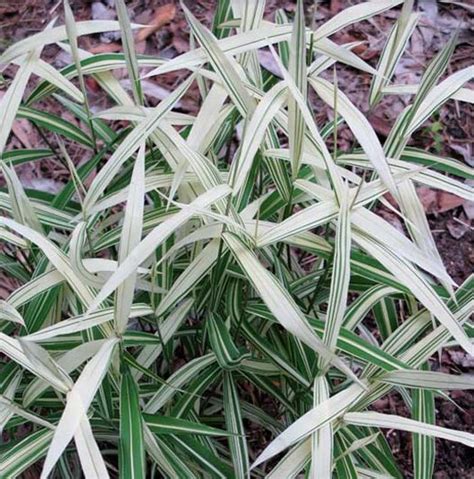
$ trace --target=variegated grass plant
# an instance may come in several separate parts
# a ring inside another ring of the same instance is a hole
[[[464,86],[474,75],[474,66],[445,75],[457,39],[453,38],[426,67],[418,85],[395,85],[390,80],[419,19],[411,0],[381,0],[359,3],[336,15],[314,31],[306,27],[301,1],[292,22],[277,11],[274,24],[263,19],[264,1],[219,1],[211,32],[183,6],[190,28],[192,50],[171,60],[135,55],[132,26],[123,0],[115,0],[119,21],[76,21],[65,1],[65,26],[48,25],[46,29],[9,47],[0,57],[0,63],[18,66],[0,104],[1,169],[7,186],[0,194],[1,268],[21,284],[0,306],[0,426],[7,440],[0,447],[0,477],[14,478],[30,467],[44,478],[253,477],[373,478],[402,476],[383,432],[390,428],[412,432],[414,475],[417,479],[433,477],[436,437],[473,447],[474,435],[437,426],[433,398],[448,398],[449,390],[473,388],[473,377],[430,371],[430,358],[445,348],[460,347],[472,355],[473,277],[456,286],[442,264],[414,185],[421,184],[472,200],[473,190],[463,182],[474,175],[463,163],[406,146],[412,135],[447,101],[474,102],[473,90]],[[411,100],[382,144],[367,119],[338,87],[337,74],[320,74],[340,63],[372,77],[368,100],[374,106],[386,95],[410,94]],[[338,45],[329,39],[335,31],[403,4],[375,70],[351,51],[355,44]],[[57,195],[24,189],[15,170],[18,165],[54,156],[69,168],[70,180]],[[141,80],[184,69],[190,75],[158,106],[146,107]],[[27,118],[49,139],[49,148],[7,149],[14,119]],[[120,29],[124,53],[92,55],[78,47],[78,36]],[[87,75],[94,78],[115,106],[93,115],[84,83]],[[372,403],[390,393],[401,394],[411,417],[373,412]],[[72,55],[73,63],[59,71],[41,59],[42,48],[54,42]],[[318,126],[308,101],[310,89],[333,111],[334,121]],[[201,107],[196,116],[175,111],[182,97],[197,83]],[[403,219],[406,235],[373,212],[382,203]],[[337,134],[343,123],[353,132],[354,148],[348,152],[337,151]],[[258,50],[269,51],[281,75],[275,76],[259,66]],[[81,121],[81,128],[44,108],[46,98]],[[127,68],[133,93],[125,91],[112,70]],[[85,161],[75,167],[67,150],[82,148]],[[33,75],[42,79],[30,94],[24,93]],[[397,206],[387,202],[386,193],[392,194]],[[364,320],[374,318],[376,330]]]

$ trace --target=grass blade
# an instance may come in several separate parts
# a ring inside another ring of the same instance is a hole
[[[130,372],[126,369],[122,375],[120,394],[120,454],[119,456],[121,477],[137,479],[145,478],[145,450],[141,411],[137,386]]]

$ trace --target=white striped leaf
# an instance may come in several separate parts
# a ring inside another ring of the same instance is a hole
[[[343,321],[347,303],[347,299],[351,274],[350,267],[351,236],[350,221],[350,216],[349,191],[346,185],[341,199],[336,231],[335,242],[332,258],[332,272],[325,327],[323,339],[329,350],[334,351]],[[321,358],[318,365],[320,369],[324,370],[327,365],[326,361]]]
[[[0,64],[8,63],[14,59],[30,51],[35,48],[42,47],[49,44],[59,42],[67,39],[66,27],[64,25],[52,28],[38,33],[17,42],[6,49],[0,57]],[[92,21],[84,21],[76,23],[76,30],[78,36],[94,34],[119,30],[120,26],[118,22],[105,20],[98,21],[93,19]],[[138,28],[142,25],[132,24],[132,28]]]
[[[310,347],[317,351],[323,358],[353,379],[356,378],[350,369],[339,358],[334,355],[314,333],[309,326],[300,310],[286,290],[278,283],[273,275],[263,267],[256,256],[245,244],[230,233],[224,233],[223,237],[227,245],[264,302],[275,317],[282,325],[286,329]]]
[[[187,91],[193,80],[193,76],[179,86],[177,89],[157,106],[151,114],[138,124],[120,145],[102,168],[90,186],[86,197],[84,201],[84,206],[87,211],[92,207],[123,164],[140,146],[153,132],[168,111],[172,109],[177,101]]]
[[[424,435],[415,433],[413,437],[413,444],[412,448],[413,454],[413,463],[414,477],[417,479],[427,479],[433,476],[435,461],[435,438]],[[412,418],[421,422],[435,424],[435,411],[434,392],[429,390],[424,390],[414,389],[412,396],[413,400],[412,409]],[[429,366],[426,364],[420,372],[429,373]]]
[[[102,456],[98,445],[94,436],[87,416],[83,415],[76,432],[74,438],[80,461],[83,473],[86,479],[103,478],[108,479],[109,475],[106,468],[105,462]]]
[[[442,427],[395,415],[372,412],[351,412],[344,414],[343,419],[347,424],[370,427],[380,427],[384,428],[402,430],[410,432],[422,434],[461,443],[469,447],[474,447],[474,435],[463,431],[458,431]]]
[[[315,479],[322,477],[329,477],[332,475],[333,461],[333,427],[330,422],[316,430],[311,436],[311,477]],[[330,396],[329,393],[329,386],[327,380],[324,376],[316,376],[313,387],[313,408],[315,408],[320,404],[328,400]]]
[[[223,399],[227,430],[234,434],[228,439],[236,478],[241,479],[247,478],[249,474],[249,457],[246,437],[242,418],[240,402],[236,383],[231,371],[224,373],[224,378],[223,389],[224,395]]]
[[[119,457],[120,473],[121,477],[137,479],[145,478],[145,452],[143,426],[139,397],[137,386],[130,372],[126,369],[122,376],[120,391],[120,452]]]
[[[41,234],[43,230],[42,226],[26,194],[13,166],[10,168],[2,161],[0,161],[0,168],[7,183],[9,194],[11,200],[13,217],[17,222],[28,226]]]
[[[68,394],[66,405],[51,442],[43,467],[41,478],[46,479],[50,473],[70,441],[76,433],[82,420],[83,416],[87,414],[87,411],[106,373],[118,339],[108,339],[103,345],[96,355],[89,361],[71,390]]]
[[[25,326],[24,320],[20,313],[10,304],[4,300],[0,300],[0,320],[7,321],[20,324],[20,325]]]
[[[9,337],[3,333],[0,333],[0,351],[12,360],[42,379],[59,391],[66,394],[69,389],[70,383],[63,375],[58,376],[57,367],[53,367],[53,371],[51,368],[52,359],[49,360],[47,364],[38,361],[32,362],[30,357],[25,353],[22,345],[19,341]]]
[[[145,145],[142,145],[138,152],[129,186],[128,198],[123,222],[118,255],[118,268],[122,263],[139,243],[142,235],[145,186]],[[132,306],[137,274],[134,270],[127,279],[118,286],[115,297],[115,315],[114,319],[115,329],[118,334],[122,334],[127,327],[130,310]]]
[[[306,47],[305,20],[302,0],[298,0],[291,38],[289,46],[290,53],[288,71],[305,102],[307,97]],[[294,96],[290,96],[288,102],[288,114],[289,146],[291,158],[292,174],[293,180],[297,177],[301,161],[305,126],[305,122],[296,100]]]
[[[285,449],[308,436],[311,433],[316,431],[325,425],[331,423],[344,414],[346,410],[364,394],[364,388],[358,384],[353,385],[319,404],[290,425],[287,429],[271,442],[252,464],[252,468],[271,458]]]
[[[387,373],[377,379],[386,383],[410,388],[429,389],[437,390],[441,389],[456,390],[465,390],[474,389],[474,376],[467,374],[456,375],[444,373],[420,370],[401,370]]]
[[[356,138],[364,150],[369,160],[373,165],[375,169],[395,198],[398,198],[398,190],[384,153],[383,149],[377,136],[374,130],[367,119],[363,115],[344,94],[329,82],[320,78],[314,79],[310,77],[309,82],[318,94],[327,104],[332,106],[334,95],[337,95],[337,113],[343,117]]]
[[[230,192],[228,185],[221,185],[205,193],[191,203],[189,208],[184,207],[181,211],[169,219],[155,228],[136,246],[132,250],[119,266],[117,270],[113,273],[93,301],[89,306],[88,313],[92,312],[134,272],[136,268],[150,256],[161,243],[195,214],[194,207],[204,208],[217,201],[226,197]]]

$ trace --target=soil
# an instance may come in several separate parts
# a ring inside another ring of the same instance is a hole
[[[438,479],[464,478],[466,479],[474,477],[474,459],[471,449],[463,445],[436,439],[436,459],[433,478]],[[457,404],[439,398],[435,400],[437,425],[464,431],[473,432],[474,414],[472,407],[474,396],[474,392],[457,391],[451,393],[451,397]],[[391,430],[385,433],[393,453],[403,473],[405,478],[413,478],[412,442],[410,433],[395,430]],[[410,417],[409,412],[403,400],[399,395],[392,394],[388,397],[381,399],[376,405],[377,411]],[[444,370],[448,371],[447,364],[451,359],[443,357]],[[437,366],[433,364],[433,369]]]
[[[449,274],[458,285],[462,282],[474,271],[474,234],[473,230],[467,230],[461,238],[457,239],[452,236],[448,229],[447,225],[452,223],[454,213],[449,213],[439,215],[430,219],[430,225],[432,229],[438,249]]]
[[[410,50],[397,74],[400,83],[416,83],[420,72],[430,59],[456,30],[459,34],[459,44],[450,65],[450,73],[472,64],[474,54],[474,18],[468,10],[458,5],[418,0],[418,7],[424,11],[424,16],[411,44]],[[474,272],[474,237],[472,217],[464,206],[457,206],[447,211],[440,211],[436,206],[428,211],[428,217],[438,249],[450,275],[459,284]],[[443,107],[435,119],[415,135],[412,145],[455,158],[473,166],[474,106],[463,103],[462,108],[453,101]],[[61,2],[57,0],[0,0],[0,52],[16,41],[42,30],[54,16],[62,16]],[[374,111],[369,111],[365,101],[369,78],[345,67],[338,71],[338,83],[356,105],[365,112],[381,138],[386,136],[396,116],[406,106],[403,98],[386,97]],[[385,37],[394,21],[396,13],[388,12],[356,25],[334,36],[333,40],[340,43],[357,40],[365,41],[356,52],[375,67]],[[187,50],[188,30],[178,2],[171,2],[176,4],[177,10],[173,21],[150,36],[142,47],[144,53],[172,57]],[[434,477],[438,479],[474,477],[474,457],[467,447],[446,441],[437,441],[437,457]],[[474,412],[472,408],[474,392],[457,391],[451,394],[452,401],[436,399],[438,425],[473,432]],[[21,179],[27,183],[53,189],[64,180],[67,171],[60,168],[55,160],[44,160],[32,168],[24,167],[19,170]],[[387,435],[397,459],[402,466],[407,478],[412,477],[411,439],[409,434],[388,430]],[[460,352],[443,352],[441,360],[435,359],[431,366],[436,370],[463,372],[472,374],[474,365],[465,359]],[[311,1],[305,2],[307,12],[313,12],[316,26],[347,6],[360,2],[345,0],[320,0],[315,13]],[[135,22],[147,23],[157,7],[170,2],[161,0],[133,0],[126,3]],[[197,0],[187,3],[199,20],[206,24],[211,23],[216,1]],[[409,415],[401,396],[392,394],[377,404],[377,410],[404,415]],[[91,0],[70,0],[77,20],[91,19]],[[57,46],[47,46],[42,57],[56,66],[62,66],[67,59]],[[270,18],[276,9],[284,7],[290,17],[294,13],[295,3],[286,1],[268,0],[266,14]],[[154,85],[165,90],[173,89],[182,78],[179,74],[163,75]],[[96,37],[81,40],[81,47],[88,49],[102,47],[104,38]],[[17,286],[5,277],[0,285],[0,299],[5,297]],[[331,118],[330,113],[318,103],[313,105],[319,123]],[[342,131],[338,146],[342,149],[351,147],[352,139],[349,133]],[[191,95],[183,99],[183,111],[195,112],[197,106]],[[43,142],[33,131],[27,129],[25,133],[32,142]],[[104,98],[97,96],[92,99],[96,107],[103,107]],[[14,74],[14,69],[8,68],[2,74],[7,78]],[[88,85],[93,93],[94,87],[92,82]],[[18,143],[21,139],[15,138],[11,141]],[[102,0],[103,5],[113,1]]]

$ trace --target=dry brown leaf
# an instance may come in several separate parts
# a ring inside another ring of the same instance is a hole
[[[472,201],[468,202],[466,202],[463,206],[464,211],[466,215],[469,220],[474,220],[474,202]]]
[[[365,35],[359,35],[355,36],[354,34],[348,33],[341,33],[335,36],[339,43],[343,44],[363,41],[365,42],[358,45],[350,50],[357,55],[362,55],[366,53],[368,48],[367,39]]]
[[[135,44],[135,51],[137,55],[141,55],[145,54],[146,48],[146,41],[136,41]]]
[[[463,206],[464,211],[466,215],[469,220],[474,220],[474,201],[466,201]],[[468,180],[467,179],[466,184],[470,186],[474,186],[474,180]]]
[[[90,53],[96,54],[105,53],[113,53],[122,51],[122,46],[121,44],[116,42],[111,42],[113,43],[102,43],[97,45],[90,48],[89,49]]]
[[[449,193],[442,191],[438,192],[438,212],[442,213],[461,206],[465,203],[464,199]]]
[[[429,214],[437,214],[446,212],[468,203],[466,200],[448,192],[435,190],[428,187],[418,187],[416,191],[426,213]],[[385,197],[394,207],[398,205],[391,194],[387,193]]]
[[[420,200],[424,208],[425,212],[430,213],[437,211],[437,193],[435,190],[425,187],[417,188],[417,193]]]
[[[391,130],[391,126],[388,120],[385,119],[375,115],[370,115],[369,118],[370,123],[377,133],[385,137],[387,137],[389,134]]]
[[[146,27],[141,28],[135,36],[135,49],[138,54],[143,54],[146,48],[145,41],[151,34],[158,30],[163,26],[174,19],[176,12],[176,6],[170,3],[157,8],[151,20]],[[111,43],[103,43],[89,48],[89,51],[94,54],[105,53],[113,53],[122,51],[122,45],[116,41]]]
[[[187,52],[189,49],[189,40],[181,35],[174,33],[173,35],[172,44],[174,48],[177,52],[179,54]],[[261,49],[257,52],[260,53]]]
[[[341,1],[339,0],[331,0],[330,5],[330,11],[331,15],[334,15],[338,13],[342,8]]]
[[[136,37],[136,42],[142,42],[150,35],[161,28],[161,27],[170,22],[174,19],[176,12],[176,7],[173,3],[169,3],[158,8],[155,12],[151,21],[149,25],[139,30],[139,31]]]
[[[458,218],[451,218],[446,222],[446,227],[452,237],[456,239],[460,239],[470,230],[470,226],[466,223],[467,219],[465,218],[460,219]]]
[[[32,145],[30,139],[32,135],[32,127],[28,120],[24,119],[18,119],[20,120],[15,120],[12,126],[12,130],[14,134],[19,140],[25,148],[32,148]]]
[[[102,90],[101,89],[101,88],[97,82],[92,76],[89,76],[85,78],[85,82],[86,84],[87,90],[92,92],[97,93]]]
[[[385,209],[381,209],[378,211],[378,215],[382,217],[384,219],[400,232],[400,233],[405,234],[405,231],[402,223],[399,217],[394,213]]]
[[[466,201],[464,199],[444,191],[439,191],[433,190],[427,187],[421,187],[416,189],[422,205],[427,213],[442,213],[463,205]]]

